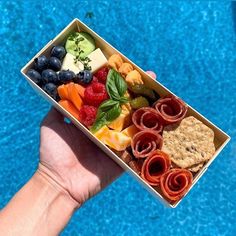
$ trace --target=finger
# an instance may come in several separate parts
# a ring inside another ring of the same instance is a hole
[[[59,112],[53,107],[52,106],[50,110],[44,118],[41,124],[41,126],[49,124],[53,122],[59,121],[63,121],[63,117],[60,112]]]
[[[146,73],[150,75],[153,79],[156,79],[157,78],[156,74],[152,71],[146,71]]]

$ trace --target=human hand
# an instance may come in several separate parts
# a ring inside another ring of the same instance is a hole
[[[88,199],[93,196],[104,188],[122,173],[122,168],[118,166],[115,162],[102,151],[77,128],[72,124],[66,124],[64,121],[64,117],[56,110],[52,108],[43,121],[41,127],[40,152],[40,161],[39,170],[47,174],[55,181],[68,191],[68,192],[79,204],[83,204]]]
[[[66,124],[62,115],[54,109],[53,108],[43,120],[41,127],[40,156],[40,161],[39,170],[45,173],[67,190],[72,197],[81,204],[100,191],[115,179],[122,173],[122,168],[120,167],[94,144],[80,131],[73,124]],[[154,79],[156,78],[156,74],[150,70],[146,72]]]

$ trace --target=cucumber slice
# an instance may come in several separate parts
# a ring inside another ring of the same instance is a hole
[[[78,55],[78,51],[76,51],[77,47],[75,43],[76,38],[77,39],[80,39],[78,46],[82,51],[83,49],[83,53],[80,54],[80,58],[84,58],[90,54],[91,52],[95,50],[95,42],[92,36],[89,34],[85,32],[74,32],[76,33],[72,33],[68,38],[65,45],[65,48],[68,53],[70,53],[75,56]]]

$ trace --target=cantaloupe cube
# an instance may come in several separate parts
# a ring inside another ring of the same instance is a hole
[[[104,143],[111,148],[115,149],[116,151],[120,151],[124,150],[129,146],[131,145],[131,138],[125,135],[120,132],[112,130],[109,130],[108,135],[105,139],[104,137]]]
[[[122,133],[123,134],[127,135],[128,137],[133,138],[134,135],[139,131],[135,125],[130,125],[130,126],[123,130]]]
[[[94,136],[98,138],[98,139],[104,143],[104,141],[108,136],[109,131],[110,131],[108,127],[106,125],[104,126],[95,133],[94,132]]]
[[[110,123],[108,126],[110,128],[120,132],[121,131],[130,124],[131,120],[131,115],[132,109],[129,103],[128,103],[121,105],[122,110],[120,116]]]

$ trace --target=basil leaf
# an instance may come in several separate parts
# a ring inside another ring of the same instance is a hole
[[[91,128],[90,129],[91,132],[94,133],[95,133],[105,125],[107,124],[107,120],[106,122],[105,117],[104,117],[100,119],[95,121],[95,122]]]
[[[110,99],[108,100],[107,100],[100,105],[99,107],[99,111],[105,112],[112,108],[114,106],[119,102],[117,101],[115,101]]]
[[[109,95],[111,99],[119,101],[124,95],[127,89],[127,85],[126,83],[119,73],[113,69],[110,69],[107,77],[106,88]]]
[[[115,83],[119,94],[121,98],[122,97],[123,97],[125,93],[127,90],[127,85],[125,81],[119,73],[114,70]]]
[[[106,119],[109,123],[110,122],[116,119],[121,113],[121,108],[119,103],[118,103],[110,109],[106,114]]]
[[[95,122],[94,123],[90,130],[94,133],[104,126],[104,125],[108,124],[117,118],[121,113],[121,109],[119,101],[114,101],[110,99],[104,102],[99,106]]]
[[[125,103],[129,102],[129,98],[125,97],[122,97],[119,102],[120,102],[121,105]]]

